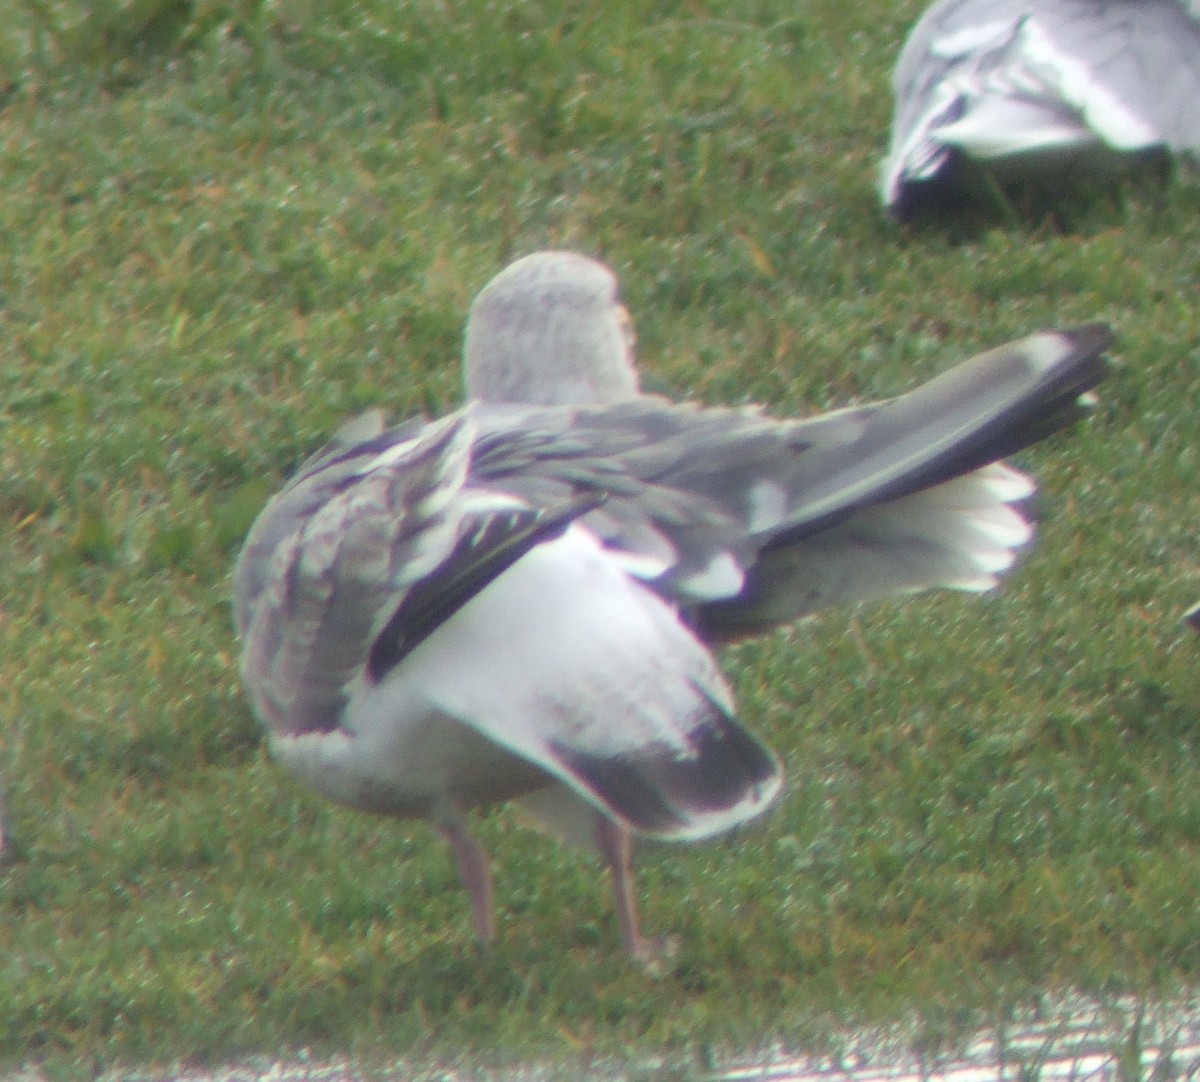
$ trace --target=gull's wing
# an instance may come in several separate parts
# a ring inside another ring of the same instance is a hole
[[[1057,168],[1082,154],[1096,164],[1107,150],[1123,153],[1161,147],[1193,156],[1200,148],[1200,118],[1194,105],[1200,94],[1200,19],[1182,0],[940,0],[922,16],[904,46],[894,74],[895,112],[890,150],[882,168],[881,193],[885,205],[900,215],[919,186],[949,172],[958,156],[1009,174]]]
[[[1066,331],[1041,333],[982,354],[918,388],[859,417],[861,431],[854,439],[830,441],[826,452],[812,462],[812,484],[750,570],[742,592],[700,609],[700,627],[711,637],[738,637],[827,607],[939,586],[978,591],[992,588],[1034,531],[1015,506],[1035,490],[1032,481],[999,461],[1079,418],[1089,402],[1088,392],[1108,374],[1103,352],[1113,337],[1107,327],[1097,324]],[[837,424],[837,413],[813,424]]]
[[[235,578],[244,639],[243,672],[257,710],[270,726],[276,756],[331,797],[364,807],[427,814],[502,799],[558,782],[628,828],[669,838],[701,836],[727,828],[765,809],[781,783],[775,757],[733,719],[729,692],[707,649],[680,620],[674,608],[627,572],[623,559],[574,522],[606,498],[597,486],[584,485],[547,504],[534,504],[493,485],[472,466],[478,418],[469,409],[435,425],[405,426],[352,446],[340,441],[311,460],[299,478],[268,506],[253,530]],[[520,447],[532,438],[527,427],[513,424],[503,433],[493,424],[488,440]]]
[[[555,502],[581,490],[602,489],[608,498],[584,520],[603,542],[627,555],[630,569],[693,616],[704,633],[720,638],[745,634],[833,605],[938,585],[978,590],[993,586],[1033,531],[1013,505],[1033,492],[1030,480],[997,462],[1079,417],[1081,397],[1107,373],[1102,353],[1112,339],[1107,327],[1092,325],[1068,331],[1042,333],[981,355],[897,399],[799,421],[773,421],[752,410],[698,410],[647,397],[604,407],[557,410],[481,407],[472,475],[533,503]]]
[[[545,250],[516,261],[490,282],[473,305],[463,362],[467,388],[484,402],[473,471],[537,504],[561,501],[582,486],[604,490],[609,498],[586,522],[607,544],[640,562],[637,573],[685,610],[708,636],[746,635],[829,606],[941,585],[978,591],[994,585],[1032,529],[1014,505],[1032,493],[1032,481],[995,461],[1071,420],[1077,394],[1101,378],[1108,330],[1096,327],[1030,337],[992,352],[891,403],[870,405],[797,422],[772,422],[754,410],[687,410],[638,393],[630,348],[613,348],[628,332],[628,314],[616,304],[616,278],[607,267],[577,253]],[[936,7],[914,36],[916,43],[980,18],[978,7],[958,0]],[[993,25],[1012,26],[1025,0],[995,0]],[[577,407],[557,414],[536,408],[557,402]]]
[[[627,568],[679,599],[724,596],[737,590],[762,541],[759,533],[779,527],[784,506],[775,491],[777,469],[795,455],[791,425],[772,422],[754,410],[698,409],[649,396],[605,407],[576,409],[478,406],[480,430],[471,476],[535,504],[561,500],[568,493],[593,490],[605,492],[605,503],[586,517],[587,525],[609,548],[622,553]]]
[[[269,503],[251,529],[234,572],[235,612],[243,640],[242,671],[256,709],[274,734],[329,731],[337,727],[354,682],[364,669],[372,645],[411,586],[438,566],[458,542],[459,521],[445,495],[460,490],[468,465],[472,427],[462,413],[409,435],[407,429],[393,430],[388,437],[313,457],[299,476]]]
[[[269,503],[269,512],[259,515],[242,549],[235,569],[234,584],[235,621],[240,635],[246,634],[251,608],[265,585],[269,564],[278,546],[320,508],[342,479],[353,477],[370,458],[370,443],[384,434],[387,429],[381,410],[371,410],[346,422],[325,445],[307,459]],[[416,417],[400,429],[389,433],[389,440],[395,440],[398,435],[416,435],[423,421]]]

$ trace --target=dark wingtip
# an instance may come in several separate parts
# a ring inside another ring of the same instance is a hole
[[[1116,338],[1116,334],[1111,325],[1103,321],[1093,321],[1068,328],[1061,332],[1070,336],[1075,342],[1081,354],[1101,354],[1112,346]]]
[[[1186,624],[1195,632],[1200,633],[1200,603],[1197,603],[1183,615],[1182,620]]]
[[[653,746],[615,756],[592,755],[559,744],[553,749],[572,774],[619,819],[637,833],[664,838],[699,837],[726,831],[766,809],[781,783],[782,767],[772,752],[732,718],[715,709],[690,734],[690,754],[681,757],[677,748]]]

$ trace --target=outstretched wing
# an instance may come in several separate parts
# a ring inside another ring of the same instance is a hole
[[[472,476],[536,504],[555,501],[574,491],[604,490],[608,499],[585,522],[608,546],[629,556],[628,567],[693,616],[709,636],[739,636],[837,604],[938,585],[977,590],[993,586],[1032,531],[1015,505],[1034,491],[1030,480],[997,462],[1079,417],[1082,397],[1108,372],[1102,354],[1112,338],[1106,327],[1091,325],[1068,331],[1042,333],[981,355],[897,399],[796,422],[771,420],[752,410],[696,410],[647,396],[606,407],[560,410],[481,408]]]

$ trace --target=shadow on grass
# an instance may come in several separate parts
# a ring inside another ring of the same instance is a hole
[[[1174,162],[1165,152],[1154,152],[1128,163],[1126,169],[1093,175],[1080,167],[1055,176],[999,180],[987,171],[959,159],[931,181],[913,186],[894,218],[913,234],[939,233],[952,244],[972,244],[994,228],[1025,231],[1038,236],[1063,236],[1118,227],[1128,219],[1130,202],[1159,205],[1167,199],[1172,185],[1196,180],[1187,167]]]

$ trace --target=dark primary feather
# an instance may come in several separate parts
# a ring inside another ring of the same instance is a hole
[[[929,441],[927,419],[942,413],[949,419],[965,405],[971,408],[989,373],[1004,354],[1016,354],[1020,342],[989,351],[878,407],[866,437],[855,446],[864,464],[878,458],[878,472],[871,486],[856,499],[845,498],[844,490],[835,494],[831,508],[816,500],[819,511],[808,518],[793,514],[787,527],[778,531],[765,546],[766,550],[786,547],[844,520],[865,507],[897,500],[1004,459],[1080,419],[1086,413],[1079,398],[1105,378],[1109,367],[1102,353],[1113,343],[1113,333],[1106,324],[1094,323],[1056,333],[1071,344],[1070,354],[1041,377],[1031,377],[992,416],[980,417],[973,409],[964,415],[961,431],[948,422],[939,441]],[[909,431],[920,439],[919,450],[909,459],[898,453]]]
[[[550,743],[558,757],[580,781],[635,831],[661,836],[685,830],[699,815],[724,811],[744,800],[747,789],[777,785],[780,772],[778,760],[764,745],[714,703],[710,709],[696,719],[689,741],[689,756],[681,758],[676,748],[647,746],[632,754],[613,756],[592,755],[565,744]]]

